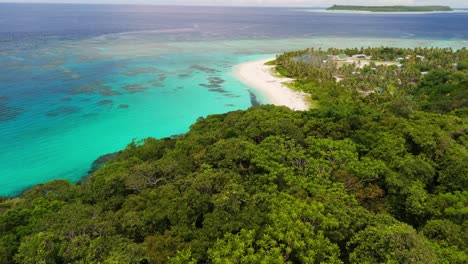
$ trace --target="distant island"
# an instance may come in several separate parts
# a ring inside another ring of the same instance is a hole
[[[335,11],[357,11],[380,12],[424,12],[445,11],[453,11],[452,7],[446,6],[366,6],[344,5],[334,5],[326,10]]]

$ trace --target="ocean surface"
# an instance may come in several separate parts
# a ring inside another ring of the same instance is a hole
[[[269,57],[284,51],[312,47],[399,46],[403,47],[430,46],[462,48],[468,45],[468,13],[447,13],[406,15],[390,14],[386,15],[342,14],[311,12],[299,9],[277,8],[174,7],[168,6],[21,4],[0,4],[0,196],[15,196],[26,188],[55,179],[68,179],[75,182],[86,176],[93,161],[100,156],[120,150],[134,139],[139,140],[148,137],[162,138],[187,132],[197,118],[219,113],[248,108],[257,103],[269,103],[263,95],[235,79],[233,67],[245,61]]]

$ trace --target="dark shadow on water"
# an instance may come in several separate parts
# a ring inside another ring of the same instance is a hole
[[[114,153],[112,153],[104,155],[101,156],[96,159],[92,164],[89,171],[88,170],[88,174],[92,174],[103,166],[108,162],[115,160],[116,156],[117,156],[118,152]]]
[[[254,106],[259,106],[261,105],[256,96],[253,92],[249,91],[251,105]]]

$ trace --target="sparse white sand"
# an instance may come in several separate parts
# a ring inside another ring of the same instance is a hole
[[[264,93],[270,101],[271,104],[281,106],[286,106],[292,110],[301,111],[308,110],[310,107],[306,99],[307,94],[300,92],[295,92],[282,83],[292,81],[292,79],[286,78],[279,78],[272,75],[271,70],[275,67],[266,65],[265,63],[276,58],[269,58],[245,63],[238,65],[235,70],[237,78],[246,84]]]

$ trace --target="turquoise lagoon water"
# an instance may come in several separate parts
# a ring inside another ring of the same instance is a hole
[[[408,39],[406,35],[391,37],[305,36],[309,29],[305,26],[300,33],[271,33],[267,36],[261,36],[262,27],[253,31],[260,38],[253,38],[240,33],[234,36],[226,36],[232,31],[229,27],[220,31],[213,29],[193,33],[191,29],[178,29],[165,36],[166,31],[143,30],[105,34],[98,33],[76,37],[59,37],[65,34],[54,32],[50,36],[42,32],[23,34],[21,26],[13,35],[0,26],[0,122],[0,195],[9,196],[16,195],[26,188],[55,179],[67,179],[75,182],[86,176],[92,162],[99,156],[121,150],[134,139],[150,137],[162,138],[187,132],[189,128],[199,117],[248,108],[257,103],[268,103],[265,96],[237,80],[233,70],[236,65],[246,61],[269,57],[284,51],[313,47],[399,46],[404,47],[429,46],[460,48],[466,47],[468,43],[462,30],[454,31],[453,38],[432,40],[427,36]],[[294,22],[297,17],[295,13],[286,19]],[[279,27],[272,27],[271,31],[276,31]],[[268,11],[277,15],[279,11]],[[252,30],[247,24],[246,31]],[[246,16],[239,16],[242,21]],[[209,24],[216,24],[216,19]],[[353,17],[345,18],[354,21]]]
[[[26,187],[56,179],[66,178],[75,182],[86,175],[91,163],[99,156],[123,149],[131,140],[151,137],[161,138],[186,132],[199,117],[236,110],[249,108],[252,104],[252,92],[260,103],[268,103],[264,96],[236,79],[233,69],[238,63],[272,56],[278,52],[309,47],[328,47],[396,45],[401,46],[449,46],[457,48],[465,46],[464,42],[388,39],[350,39],[328,38],[257,41],[252,40],[163,43],[126,38],[116,40],[96,39],[58,45],[51,51],[38,51],[35,60],[48,63],[31,66],[35,73],[23,76],[25,84],[33,79],[37,89],[32,94],[28,89],[21,100],[10,106],[25,109],[17,118],[2,122],[0,137],[8,140],[2,141],[0,176],[2,184],[1,195],[14,195]],[[17,87],[6,87],[7,93],[10,88],[14,94],[18,91]],[[41,89],[44,84],[48,89]]]

